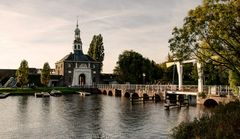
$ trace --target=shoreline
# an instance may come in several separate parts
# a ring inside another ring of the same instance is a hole
[[[63,95],[72,94],[77,94],[77,92],[82,91],[86,91],[90,92],[94,94],[98,94],[97,93],[96,89],[79,88],[62,87],[40,87],[36,88],[32,89],[34,88],[0,88],[0,94],[7,93],[9,93],[9,96],[29,95],[33,95],[37,92],[51,92],[53,89],[61,91]]]

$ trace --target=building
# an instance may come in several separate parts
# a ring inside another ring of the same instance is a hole
[[[15,87],[17,86],[16,77],[16,73],[17,69],[0,69],[0,87]],[[31,86],[42,86],[40,79],[41,75],[41,73],[42,69],[33,68],[29,68],[28,71],[28,85]],[[50,80],[48,86],[58,86],[62,85],[62,76],[60,75],[56,75],[55,73],[55,69],[51,69],[50,74]]]
[[[72,49],[73,47],[73,52],[72,52],[64,57],[59,61],[55,63],[56,68],[55,71],[57,75],[62,75],[63,77],[63,85],[66,86],[77,86],[88,85],[92,85],[99,82],[100,74],[100,62],[98,62],[93,59],[89,56],[84,54],[82,48],[82,42],[80,36],[80,29],[78,28],[78,24],[77,22],[76,28],[74,32],[75,34]]]

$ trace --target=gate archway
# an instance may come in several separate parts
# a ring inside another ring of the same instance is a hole
[[[85,74],[80,74],[79,77],[79,83],[80,87],[81,85],[85,85],[86,83],[86,78]]]

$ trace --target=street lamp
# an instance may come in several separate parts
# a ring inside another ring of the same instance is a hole
[[[143,78],[143,84],[145,84],[145,78],[146,74],[144,73],[142,74]]]

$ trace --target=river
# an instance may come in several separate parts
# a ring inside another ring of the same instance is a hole
[[[99,138],[108,139],[124,139],[128,138],[135,139],[149,139],[170,138],[171,129],[183,121],[193,120],[195,116],[198,117],[203,113],[204,109],[199,105],[187,108],[184,107],[180,109],[176,108],[168,110],[164,109],[163,103],[158,103],[150,102],[135,104],[132,105],[127,98],[121,97],[114,97],[102,95],[95,95],[83,97],[76,94],[66,95],[60,97],[40,98],[36,98],[33,96],[9,96],[8,98],[0,100],[0,139],[24,139],[28,138],[59,139],[80,138],[79,139]]]

